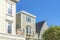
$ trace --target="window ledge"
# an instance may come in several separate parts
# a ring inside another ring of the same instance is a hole
[[[13,16],[9,14],[5,14],[11,17],[13,17]]]

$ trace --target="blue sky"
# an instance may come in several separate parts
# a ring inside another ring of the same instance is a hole
[[[53,25],[57,25],[60,26],[60,0],[20,0],[20,2],[18,2],[16,8],[18,9],[16,11],[18,12],[22,10],[26,11],[36,16],[37,18],[36,17],[36,22],[40,22],[41,21],[46,20],[46,21],[48,25],[49,26]]]

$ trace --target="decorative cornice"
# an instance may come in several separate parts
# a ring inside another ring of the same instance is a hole
[[[10,0],[16,3],[20,1],[18,0]]]
[[[36,18],[36,16],[29,13],[23,10],[19,12],[18,11],[18,15],[20,13],[28,15],[32,17]]]

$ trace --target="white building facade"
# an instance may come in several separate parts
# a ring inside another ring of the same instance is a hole
[[[22,10],[23,11],[18,12],[16,15],[16,24],[17,30],[16,28],[17,32],[17,35],[21,34],[24,38],[25,37],[26,40],[42,40],[42,36],[46,29],[47,31],[48,27],[46,21],[37,22],[36,24],[36,16],[33,15],[27,12]]]
[[[33,15],[27,12],[22,10],[23,11],[18,12],[16,15],[16,22],[17,26],[16,24],[17,30],[17,35],[21,34],[24,38],[25,37],[26,40],[38,40],[38,34],[36,32],[36,16]]]
[[[19,36],[16,35],[16,3],[20,0],[0,0],[0,40],[25,40],[23,37]]]

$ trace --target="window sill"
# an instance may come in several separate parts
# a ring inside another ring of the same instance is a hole
[[[5,14],[11,17],[13,17],[13,16],[9,14]]]
[[[32,24],[30,22],[26,22],[28,24]]]
[[[32,35],[27,33],[26,33],[26,35]]]

